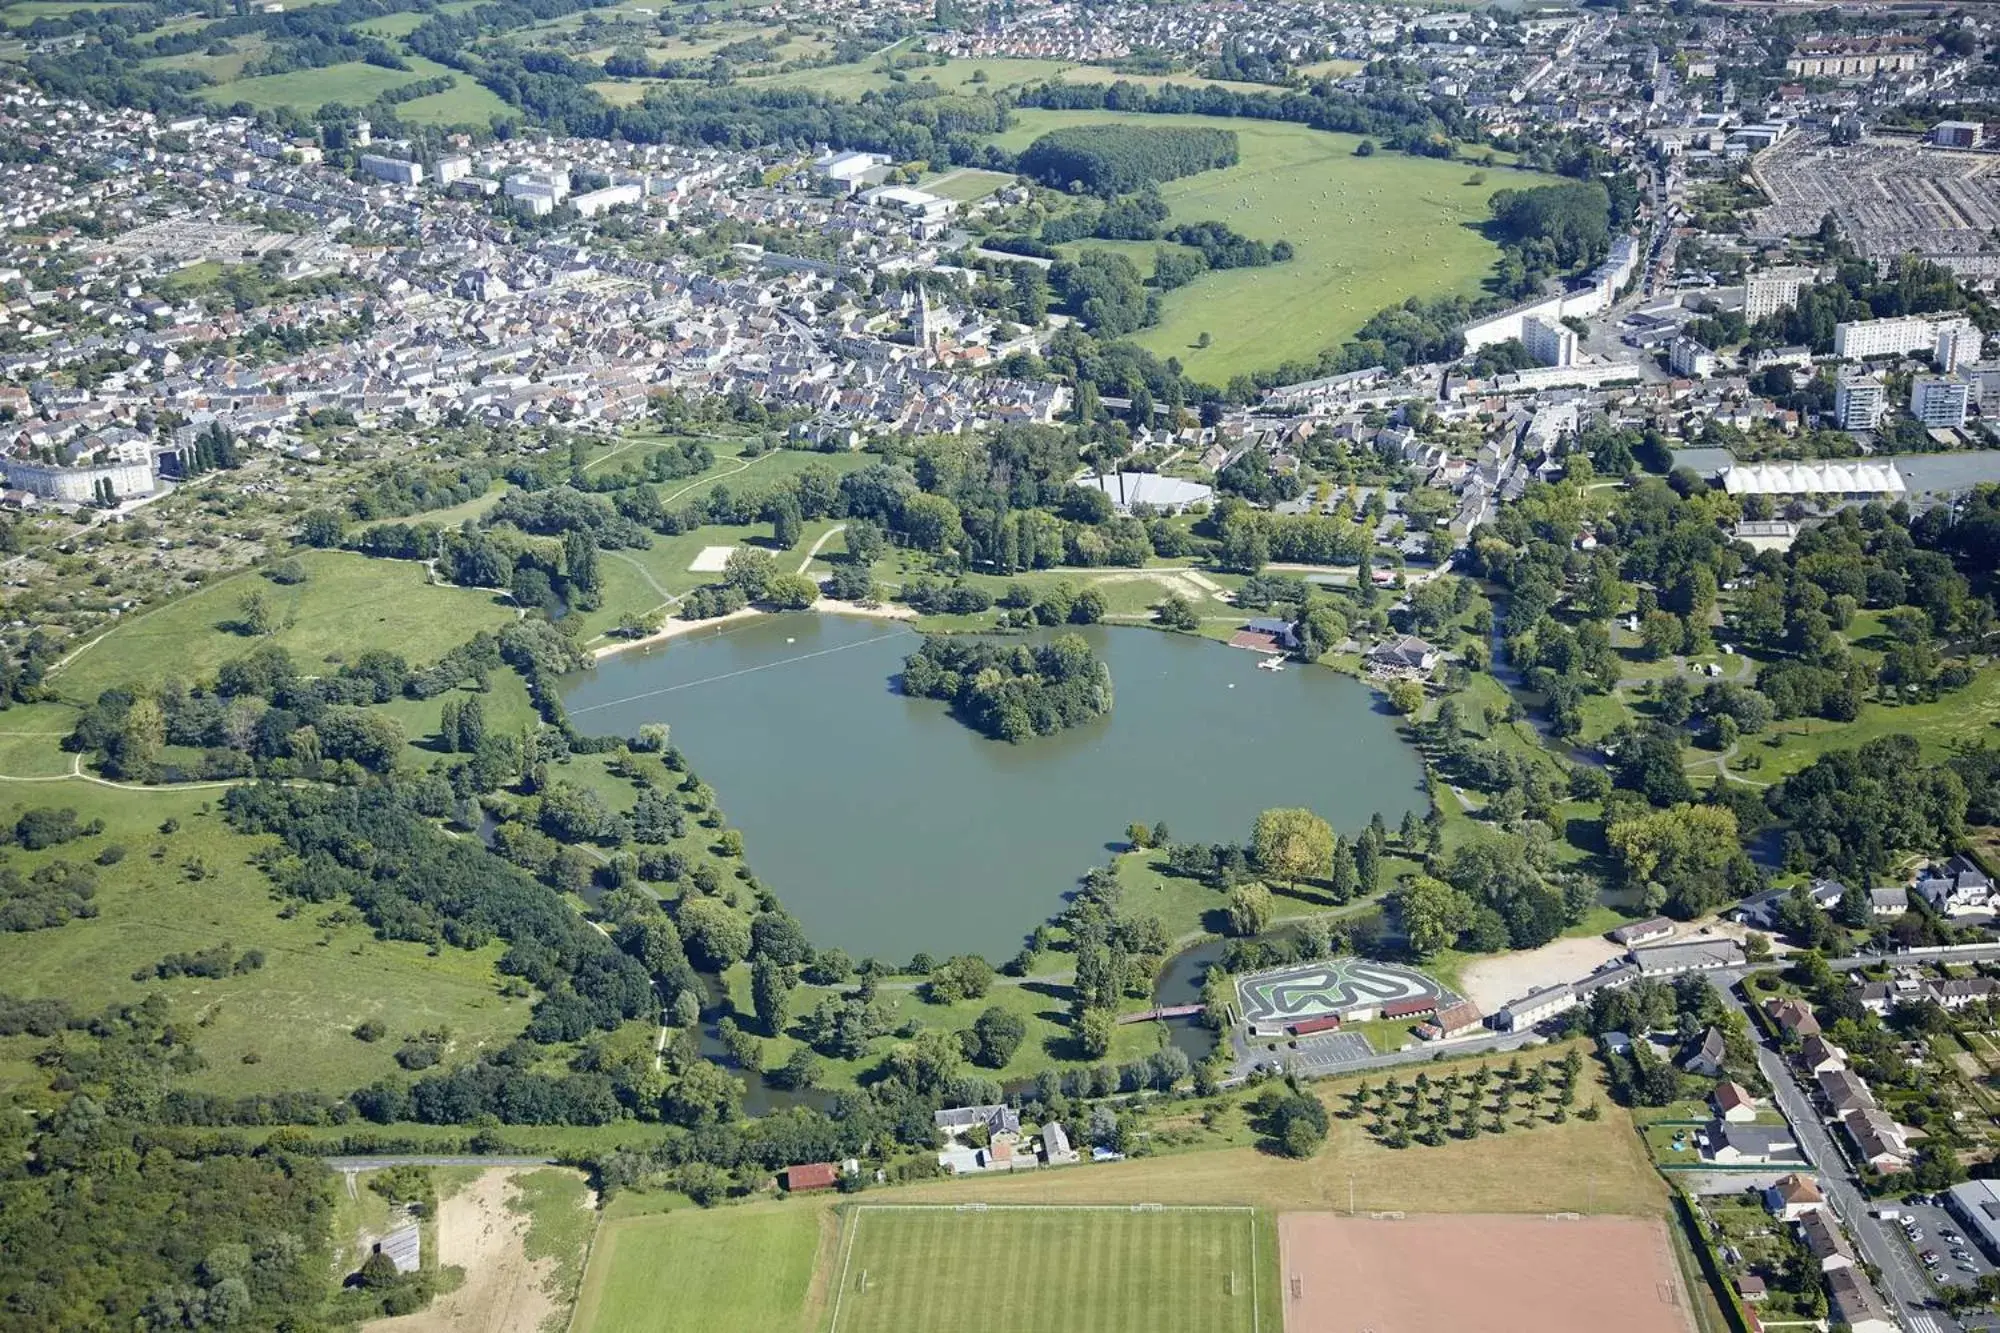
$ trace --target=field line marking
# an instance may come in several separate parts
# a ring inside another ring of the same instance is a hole
[[[1256,1307],[1256,1287],[1258,1287],[1258,1271],[1256,1271],[1256,1208],[1250,1211],[1250,1333],[1264,1333],[1264,1327],[1258,1323],[1258,1307]]]
[[[855,1214],[845,1228],[843,1255],[831,1320],[829,1326],[829,1333],[837,1333],[842,1303],[852,1257],[854,1233],[858,1230],[860,1208],[852,1210]]]

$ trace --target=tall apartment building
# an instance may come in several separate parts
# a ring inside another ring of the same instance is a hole
[[[1856,360],[1921,351],[1936,352],[1940,336],[1948,332],[1973,340],[1969,345],[1975,348],[1979,345],[1977,331],[1965,317],[1956,315],[1904,317],[1840,323],[1835,326],[1833,353],[1838,358]]]
[[[1938,370],[1945,375],[1955,374],[1963,367],[1979,360],[1983,349],[1983,335],[1973,326],[1957,325],[1942,329],[1938,332],[1933,354],[1933,358]]]
[[[1955,376],[1916,376],[1912,383],[1910,410],[1913,416],[1927,428],[1958,428],[1964,426],[1971,399],[1971,384]]]
[[[1671,345],[1669,353],[1670,367],[1676,375],[1693,378],[1704,378],[1713,374],[1717,363],[1716,354],[1694,338],[1683,336],[1675,339]]]
[[[1796,306],[1801,292],[1816,284],[1817,270],[1805,267],[1781,267],[1750,274],[1745,284],[1745,319],[1751,323]]]
[[[1841,377],[1836,390],[1836,419],[1841,428],[1847,430],[1872,430],[1878,425],[1887,405],[1885,385],[1871,376],[1852,374]]]
[[[412,185],[422,182],[424,169],[420,163],[403,159],[369,154],[359,156],[358,163],[363,171],[381,180],[397,184]]]
[[[1522,321],[1522,340],[1525,350],[1540,365],[1548,367],[1569,367],[1576,363],[1578,341],[1576,333],[1557,319],[1529,316]]]

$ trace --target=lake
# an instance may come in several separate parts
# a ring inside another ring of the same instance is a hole
[[[1350,835],[1379,810],[1393,827],[1408,808],[1424,808],[1421,764],[1366,685],[1330,670],[1290,663],[1282,673],[1257,670],[1258,655],[1200,639],[1135,628],[1083,630],[1111,671],[1116,699],[1112,715],[1054,737],[1013,745],[987,739],[954,719],[943,704],[898,694],[894,678],[920,638],[903,623],[801,613],[764,617],[612,658],[566,682],[565,702],[580,732],[633,736],[645,722],[665,722],[692,768],[714,788],[731,824],[743,830],[749,864],[803,924],[814,944],[892,961],[973,951],[1004,962],[1092,866],[1103,864],[1131,821],[1166,821],[1176,840],[1246,840],[1256,813],[1272,806],[1308,805]]]

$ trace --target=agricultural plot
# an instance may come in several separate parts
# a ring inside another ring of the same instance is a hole
[[[890,1333],[977,1328],[993,1333],[1031,1333],[1060,1328],[1086,1328],[1104,1333],[1276,1333],[1276,1312],[1267,1310],[1258,1267],[1270,1252],[1255,1211],[1244,1208],[1164,1208],[1147,1205],[1097,1208],[872,1206],[856,1208],[846,1217],[828,1333]]]
[[[1356,158],[1358,138],[1286,123],[1194,116],[1129,116],[1113,112],[1023,110],[1016,113],[1017,124],[994,142],[1016,152],[1047,131],[1066,125],[1120,122],[1224,128],[1236,132],[1242,150],[1239,165],[1170,182],[1159,189],[1175,223],[1218,220],[1257,240],[1290,240],[1297,254],[1289,263],[1211,273],[1163,297],[1161,324],[1134,335],[1134,340],[1159,356],[1178,356],[1190,374],[1213,383],[1289,360],[1308,359],[1350,337],[1376,312],[1407,298],[1478,294],[1500,252],[1481,232],[1494,191],[1546,183],[1547,177],[1505,168],[1486,168],[1384,152]]]

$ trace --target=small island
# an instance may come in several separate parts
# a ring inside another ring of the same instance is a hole
[[[962,720],[986,735],[1016,743],[1035,735],[1050,735],[1111,712],[1112,686],[1109,670],[1080,635],[1064,634],[1042,644],[998,643],[986,640],[928,636],[920,649],[905,660],[901,681],[904,694],[948,701]]]

